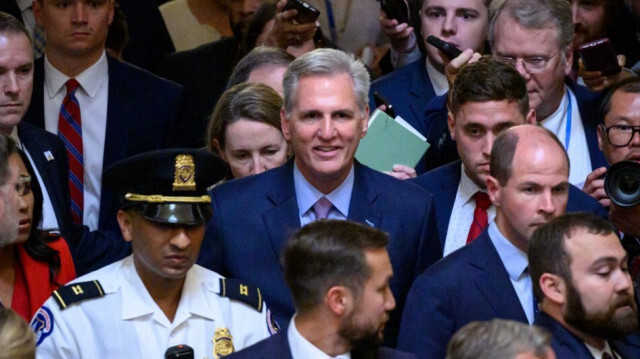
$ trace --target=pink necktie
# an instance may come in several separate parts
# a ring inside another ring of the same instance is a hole
[[[328,215],[330,211],[333,206],[331,202],[325,197],[323,195],[313,206],[314,212],[316,216],[316,220],[327,219]]]

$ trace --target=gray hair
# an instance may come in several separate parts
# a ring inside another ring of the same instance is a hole
[[[293,61],[285,73],[283,81],[284,97],[284,110],[289,117],[296,100],[298,83],[301,78],[309,76],[322,76],[327,77],[342,74],[348,74],[352,79],[357,103],[360,110],[363,112],[368,104],[368,96],[370,85],[370,77],[364,65],[351,54],[348,54],[338,50],[326,48],[322,48],[307,53]]]
[[[545,358],[550,347],[551,335],[542,328],[511,320],[499,319],[494,319],[490,321],[477,321],[469,323],[456,332],[449,342],[447,349],[446,359],[492,359],[496,358],[509,359],[515,359],[518,354],[531,352],[539,358]]]
[[[286,68],[296,58],[282,49],[272,47],[260,46],[255,48],[240,60],[234,69],[229,79],[227,88],[231,88],[235,85],[246,82],[253,71],[267,66],[278,67],[282,67]]]
[[[521,26],[529,30],[555,29],[557,33],[557,42],[559,49],[566,51],[571,46],[574,34],[574,30],[571,7],[568,1],[564,0],[493,0],[490,7],[489,38],[490,46],[494,46],[495,29],[497,20],[502,13],[504,12]]]

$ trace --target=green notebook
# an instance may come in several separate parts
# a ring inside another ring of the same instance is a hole
[[[371,117],[369,121],[367,134],[360,142],[357,150],[355,156],[358,161],[370,167],[379,171],[391,171],[394,164],[402,164],[414,168],[430,146],[425,137],[423,136],[404,120],[400,117],[392,118],[382,111],[376,110]]]

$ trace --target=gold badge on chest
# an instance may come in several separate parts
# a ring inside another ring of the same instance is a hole
[[[217,328],[212,339],[213,345],[213,356],[218,359],[229,355],[234,352],[233,339],[228,328]]]

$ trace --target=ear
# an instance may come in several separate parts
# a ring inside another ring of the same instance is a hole
[[[495,178],[490,175],[489,174],[486,178],[486,182],[487,190],[489,197],[491,201],[496,207],[500,207],[500,202],[501,196],[500,189],[500,185],[496,178]]]
[[[281,124],[283,135],[286,141],[290,142],[291,140],[291,133],[290,128],[289,128],[291,124],[288,118],[285,110],[284,107],[280,110]]]
[[[566,76],[570,75],[572,69],[573,63],[573,47],[574,46],[570,45],[564,55],[565,55],[565,62],[564,66],[565,66],[564,72]]]
[[[325,297],[325,302],[332,313],[340,317],[344,316],[350,312],[353,305],[352,300],[351,291],[343,286],[333,286],[326,292]]]
[[[108,24],[110,25],[112,24],[115,12],[114,7],[114,1],[116,0],[110,0],[109,8],[110,6],[109,15]]]
[[[129,213],[122,210],[117,211],[117,220],[123,236],[126,242],[132,242],[132,219]]]
[[[450,110],[448,113],[447,121],[450,134],[451,138],[454,142],[456,141],[455,132],[455,120],[454,116]]]
[[[527,115],[525,120],[525,124],[536,125],[537,123],[537,121],[535,109],[531,108],[533,109],[530,109]]]
[[[543,273],[539,281],[540,286],[542,291],[547,299],[553,303],[559,305],[563,305],[566,301],[566,284],[564,280],[557,275],[549,273]]]
[[[364,138],[366,136],[368,128],[369,115],[370,109],[369,110],[369,105],[367,104],[364,111],[363,116],[362,126],[363,126],[360,138]]]
[[[43,16],[42,12],[43,10],[41,1],[45,1],[43,0],[34,0],[32,3],[32,11],[36,22],[38,26],[43,26]]]
[[[600,124],[597,127],[597,135],[598,145],[600,150],[603,151],[603,138],[607,136],[606,135],[604,125]]]
[[[224,161],[228,163],[229,162],[223,150],[220,145],[219,141],[216,139],[212,139],[212,144],[218,153],[218,154]]]

